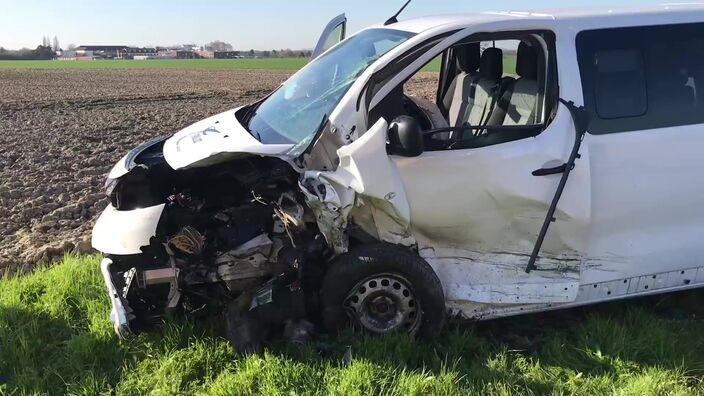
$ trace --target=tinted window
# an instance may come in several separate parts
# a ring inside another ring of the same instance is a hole
[[[581,32],[577,37],[578,57],[586,107],[592,113],[592,121],[589,128],[591,133],[600,134],[677,126],[704,122],[704,23],[692,24],[610,29]]]
[[[594,85],[595,109],[600,118],[607,119],[641,116],[645,114],[647,107],[647,98],[643,60],[641,52],[637,50],[610,50],[596,52],[593,59],[594,63]]]

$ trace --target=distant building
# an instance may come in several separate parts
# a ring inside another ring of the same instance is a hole
[[[214,53],[213,51],[203,50],[198,50],[194,52],[199,56],[197,57],[205,59],[210,59],[214,58]]]
[[[237,59],[242,58],[240,51],[215,51],[214,54],[214,58],[217,59]]]
[[[178,47],[179,50],[190,51],[198,51],[203,50],[203,47],[195,44],[183,44],[179,49]]]
[[[75,48],[76,58],[102,58],[106,59],[121,58],[124,51],[128,48],[127,46],[103,45],[82,45]]]
[[[156,48],[129,47],[127,47],[122,53],[122,58],[140,59],[144,59],[153,58],[160,56]]]
[[[176,53],[176,58],[179,59],[193,59],[200,58],[200,56],[193,51],[191,50],[177,50]]]
[[[177,58],[177,53],[178,51],[174,49],[158,49],[158,58],[163,59],[172,59]]]
[[[62,51],[61,54],[57,54],[57,59],[62,60],[76,60],[77,56],[76,51]]]

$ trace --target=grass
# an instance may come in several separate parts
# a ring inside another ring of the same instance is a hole
[[[191,69],[253,69],[276,70],[298,70],[308,62],[308,58],[261,58],[251,59],[176,59],[162,60],[158,59],[140,60],[104,60],[82,61],[34,60],[25,61],[5,60],[0,60],[0,69],[28,68],[33,69],[138,69],[142,68]]]
[[[254,59],[246,58],[242,59],[182,59],[160,60],[156,59],[142,60],[104,60],[82,61],[34,60],[23,61],[9,60],[0,60],[0,69],[142,69],[146,68],[167,69],[243,69],[266,70],[298,70],[308,63],[308,58],[258,58]],[[504,56],[504,69],[506,74],[515,75],[515,56]],[[440,58],[436,58],[424,67],[422,71],[439,72],[441,67]]]
[[[701,291],[604,305],[599,307],[493,321],[472,325],[452,325],[436,340],[418,344],[404,336],[364,337],[346,333],[337,340],[321,340],[299,350],[281,341],[270,345],[263,356],[236,357],[222,336],[222,327],[216,318],[207,321],[183,320],[166,323],[162,332],[139,336],[127,342],[119,342],[113,334],[108,317],[109,308],[98,267],[99,257],[66,257],[62,263],[29,275],[0,281],[0,383],[0,394],[15,395],[33,394],[206,395],[267,395],[292,394],[388,395],[467,394],[530,395],[557,394],[674,395],[703,394],[704,350]],[[348,345],[353,358],[344,359]]]

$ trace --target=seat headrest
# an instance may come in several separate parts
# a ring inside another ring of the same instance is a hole
[[[458,68],[463,72],[468,73],[472,73],[476,72],[479,67],[480,61],[480,43],[472,43],[462,46],[456,47]]]
[[[480,65],[480,74],[482,78],[499,81],[503,74],[503,51],[498,48],[486,48],[481,56]]]
[[[516,73],[519,77],[535,80],[537,80],[538,74],[538,58],[536,49],[525,42],[522,41],[518,47],[516,65]]]
[[[677,56],[662,56],[650,61],[653,70],[658,70],[658,81],[674,85],[684,85],[688,83],[690,73],[688,72],[687,68],[683,67],[681,57]]]

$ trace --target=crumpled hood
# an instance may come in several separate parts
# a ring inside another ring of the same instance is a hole
[[[141,144],[130,151],[117,162],[108,174],[108,179],[116,179],[130,172],[137,164],[135,161],[142,153],[149,150],[153,147],[165,141],[168,138],[165,136],[161,136],[149,140]]]
[[[276,156],[283,155],[291,149],[293,145],[289,144],[263,144],[250,134],[238,121],[235,114],[239,108],[226,111],[195,123],[178,132],[165,142],[163,152],[166,161],[174,169],[179,169],[204,166],[210,165],[227,160],[242,154]]]

